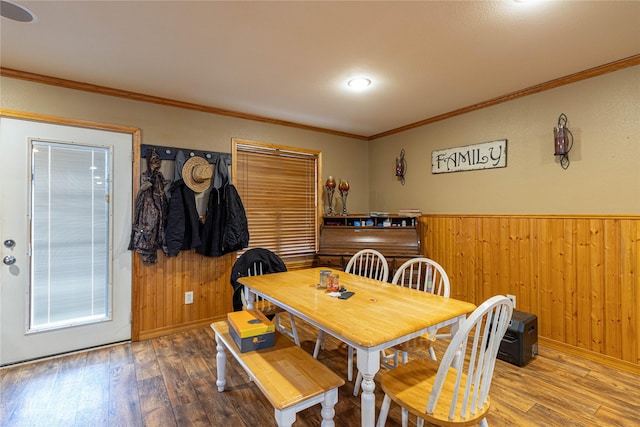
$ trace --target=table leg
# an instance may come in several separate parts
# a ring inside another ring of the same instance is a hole
[[[254,302],[255,296],[245,285],[244,289],[245,295],[245,300],[247,303],[247,309],[253,309],[254,307]]]
[[[374,380],[375,374],[380,370],[380,350],[370,351],[364,349],[357,349],[357,366],[363,378],[362,382],[361,405],[361,427],[373,427],[375,424],[375,384]]]
[[[450,332],[452,336],[452,337],[456,335],[459,329],[461,324],[463,323],[466,318],[467,317],[463,315],[456,318],[456,322],[455,320],[450,326]]]
[[[216,383],[219,392],[223,392],[226,384],[226,357],[225,348],[223,343],[219,336],[216,334],[215,338],[216,340],[216,345],[217,353],[216,357],[217,373],[217,378]]]
[[[458,317],[450,326],[450,331],[452,339],[456,335],[461,325],[467,317],[464,315]],[[456,353],[456,355],[452,363],[452,366],[457,369],[459,369],[461,365],[461,361],[463,363],[461,350],[459,349]]]

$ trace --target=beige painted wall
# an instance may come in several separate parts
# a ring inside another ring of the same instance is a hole
[[[224,152],[231,152],[231,138],[239,138],[269,143],[321,150],[323,155],[323,181],[329,175],[347,178],[351,185],[347,206],[351,212],[367,212],[369,203],[368,142],[359,140],[288,127],[135,101],[2,77],[0,81],[0,106],[5,109],[142,128],[142,144],[179,147]]]
[[[351,212],[384,211],[393,212],[402,207],[417,207],[426,213],[583,214],[640,214],[640,65],[498,105],[370,142],[264,123],[139,102],[7,78],[0,78],[0,100],[2,108],[137,127],[142,128],[142,143],[229,152],[232,137],[323,150],[323,179],[330,175],[348,178],[352,187],[347,204]],[[508,139],[507,168],[432,175],[431,170],[431,151],[491,141],[499,139]],[[553,129],[561,112],[567,115],[576,142],[570,154],[571,164],[567,170],[562,169],[553,154]],[[408,165],[405,186],[401,185],[394,175],[394,164],[401,148],[405,149]]]
[[[371,183],[370,210],[394,212],[401,208],[420,208],[424,213],[534,214],[640,214],[640,65],[536,94],[373,141],[370,147]],[[501,139],[508,139],[507,168],[431,175],[431,151],[480,143]],[[570,129],[575,137],[575,145],[570,154],[571,163],[567,170],[563,170],[553,155],[553,128],[557,123],[559,114],[564,112],[568,116]],[[405,149],[408,166],[405,186],[401,185],[394,176],[394,162],[401,148]]]

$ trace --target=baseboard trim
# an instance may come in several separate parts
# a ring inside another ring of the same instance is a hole
[[[635,374],[640,376],[640,365],[625,361],[616,358],[566,344],[543,337],[539,337],[540,344],[562,352],[571,355],[583,358],[589,360],[617,369]]]
[[[136,341],[140,341],[189,330],[207,326],[216,321],[222,320],[226,319],[226,315],[224,316],[219,316],[202,319],[195,321],[182,323],[177,325],[166,327],[145,331],[140,333]]]

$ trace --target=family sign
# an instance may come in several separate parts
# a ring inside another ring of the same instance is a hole
[[[507,139],[478,144],[435,151],[432,152],[432,174],[463,171],[506,167],[507,151]]]

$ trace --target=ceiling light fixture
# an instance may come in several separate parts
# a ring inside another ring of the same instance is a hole
[[[347,85],[352,88],[355,89],[363,89],[371,85],[372,81],[370,79],[362,77],[358,77],[360,78],[355,78],[348,81]]]
[[[35,15],[24,7],[5,0],[0,0],[0,16],[14,21],[27,23],[35,21]]]

